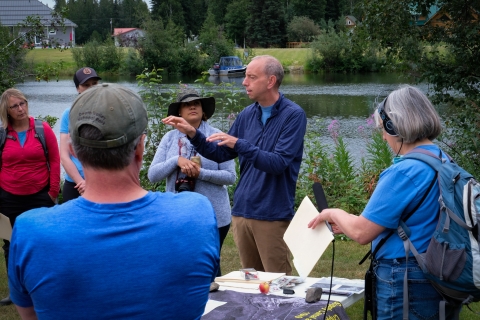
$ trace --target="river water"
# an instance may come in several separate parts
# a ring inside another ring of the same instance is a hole
[[[374,112],[374,103],[377,97],[384,96],[389,92],[399,87],[405,80],[394,74],[325,74],[321,75],[305,74],[286,74],[280,90],[290,99],[294,101],[304,109],[310,122],[314,123],[320,139],[326,143],[332,143],[327,127],[334,120],[338,120],[340,134],[344,139],[353,155],[358,158],[364,155],[365,137],[362,131],[366,126],[366,119]],[[49,115],[59,118],[65,109],[70,107],[77,95],[73,82],[70,78],[51,82],[43,82],[27,81],[17,86],[29,99],[30,114],[34,116]],[[194,78],[164,78],[162,88],[165,92],[178,86],[179,82],[193,86],[197,85]],[[116,78],[104,78],[102,82],[115,82],[128,87],[135,91],[141,90],[134,79]],[[243,78],[221,79],[231,82],[234,90],[248,99],[241,84]],[[58,136],[60,125],[58,121],[53,129]],[[428,85],[420,85],[419,87],[424,93],[428,91]],[[218,83],[218,79],[211,77],[209,81]]]

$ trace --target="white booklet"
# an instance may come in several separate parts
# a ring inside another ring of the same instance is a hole
[[[253,283],[257,284],[255,287],[258,288],[258,284],[264,282],[270,282],[281,277],[285,275],[285,273],[275,273],[258,271],[257,273],[258,279],[252,279],[246,280],[243,275],[241,271],[233,271],[223,276],[215,278],[215,282],[231,282],[248,283],[252,284]]]
[[[11,240],[12,230],[11,224],[9,218],[4,215],[0,213],[0,239],[4,239],[9,241]]]
[[[308,196],[304,198],[284,235],[284,239],[286,243],[293,255],[293,263],[300,277],[304,279],[308,276],[334,237],[332,233],[324,223],[320,223],[315,229],[308,228],[308,223],[317,216],[318,211],[311,201]]]
[[[338,278],[333,278],[332,284],[330,287],[330,282],[331,282],[330,278],[323,277],[319,279],[316,283],[312,284],[311,287],[318,287],[322,288],[324,293],[327,293],[331,291],[332,294],[339,295],[345,295],[349,296],[353,294],[361,294],[364,290],[364,283],[363,281]]]

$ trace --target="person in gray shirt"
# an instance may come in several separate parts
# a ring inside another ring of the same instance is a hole
[[[174,128],[163,136],[150,167],[148,171],[148,177],[151,182],[158,182],[166,178],[166,192],[173,192],[194,191],[206,196],[211,202],[216,214],[220,238],[220,249],[229,230],[231,222],[231,207],[226,185],[234,184],[236,180],[236,173],[234,160],[219,163],[206,159],[196,152],[185,134]],[[207,136],[221,131],[209,125],[207,121],[213,114],[215,110],[215,97],[200,97],[197,91],[185,87],[180,92],[175,103],[169,104],[168,115],[182,116],[188,123],[202,132]],[[196,157],[200,157],[200,164],[191,160]],[[221,275],[220,267],[217,276]]]

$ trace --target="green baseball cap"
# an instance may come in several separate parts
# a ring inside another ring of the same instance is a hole
[[[73,143],[94,148],[115,148],[126,144],[132,141],[141,135],[145,130],[148,124],[147,110],[141,98],[134,92],[127,88],[117,84],[107,83],[103,83],[88,89],[77,97],[73,104],[69,115],[70,127],[69,131]],[[92,125],[102,132],[104,140],[88,140],[79,136],[79,128],[85,124]]]

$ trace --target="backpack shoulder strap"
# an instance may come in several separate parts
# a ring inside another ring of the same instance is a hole
[[[440,171],[440,167],[445,162],[440,157],[427,150],[419,148],[417,148],[413,150],[404,155],[404,159],[415,159],[423,162],[429,165],[433,169],[438,172]],[[452,161],[453,160],[449,157],[450,161]]]
[[[437,181],[437,177],[435,176],[434,176],[427,190],[424,194],[421,199],[413,209],[406,215],[404,219],[401,220],[401,223],[405,223],[418,209],[425,200],[428,195],[431,191]],[[363,264],[363,263],[367,258],[372,257],[372,259],[375,259],[375,255],[379,250],[386,242],[397,230],[392,229],[385,237],[380,240],[376,247],[374,251],[370,250],[367,253],[362,259],[359,263],[359,265]]]
[[[7,134],[6,129],[2,126],[0,124],[0,167],[1,169],[2,161],[2,155],[6,139]]]
[[[42,146],[46,160],[48,171],[50,171],[49,157],[48,153],[48,149],[46,143],[45,135],[44,132],[43,121],[39,119],[35,119],[35,128],[34,126],[35,131],[35,135],[39,140]]]

